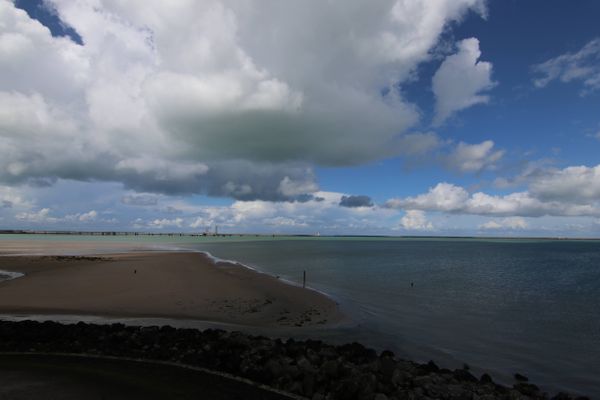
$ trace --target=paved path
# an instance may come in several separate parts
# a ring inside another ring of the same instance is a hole
[[[53,399],[60,400],[95,399],[195,399],[230,400],[234,399],[263,400],[290,400],[291,398],[256,387],[246,383],[207,373],[173,366],[122,360],[63,356],[35,355],[0,355],[0,400],[13,400],[26,399],[30,400]]]

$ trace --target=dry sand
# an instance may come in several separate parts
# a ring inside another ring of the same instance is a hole
[[[287,284],[274,277],[251,270],[240,265],[220,262],[216,264],[204,254],[181,252],[143,252],[145,253],[105,254],[97,256],[0,256],[0,269],[24,273],[23,277],[0,283],[0,314],[63,314],[120,317],[148,317],[192,319],[255,326],[274,326],[291,327],[312,326],[340,322],[342,316],[333,300],[317,292]]]

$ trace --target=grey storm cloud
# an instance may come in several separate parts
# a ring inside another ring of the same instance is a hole
[[[358,207],[372,207],[373,205],[372,199],[368,196],[364,195],[351,195],[349,196],[342,196],[339,205],[343,207],[355,208]]]
[[[302,1],[232,2],[213,0],[190,2],[182,8],[167,2],[152,3],[151,10],[145,1],[89,3],[64,0],[48,0],[45,4],[82,38],[79,44],[66,37],[53,37],[48,29],[10,2],[0,2],[0,27],[4,42],[0,50],[0,184],[50,185],[58,179],[117,182],[134,191],[173,194],[201,194],[230,197],[241,200],[306,201],[317,189],[313,166],[347,166],[425,150],[436,144],[431,135],[412,133],[420,118],[418,107],[403,98],[397,84],[410,80],[419,64],[426,61],[448,23],[460,20],[470,9],[485,15],[485,0],[446,0],[409,3],[394,0],[380,1],[375,5],[358,0],[323,2]],[[385,96],[381,95],[383,87],[391,87]]]

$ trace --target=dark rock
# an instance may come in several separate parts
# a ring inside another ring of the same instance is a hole
[[[392,375],[391,382],[394,386],[404,386],[410,382],[411,376],[408,372],[399,368],[395,369]]]
[[[294,381],[289,387],[285,388],[285,390],[289,391],[289,392],[297,394],[302,395],[302,383],[298,381]]]
[[[357,393],[359,388],[358,384],[355,380],[351,379],[345,379],[338,382],[332,391],[334,399],[339,400],[350,400],[354,398]]]
[[[529,383],[523,382],[512,385],[514,386],[512,387],[521,393],[528,396],[534,396],[539,393],[539,388],[535,385]]]
[[[325,375],[330,378],[334,378],[338,376],[339,370],[339,362],[336,360],[329,360],[324,362],[321,366],[320,371]]]
[[[313,395],[315,387],[315,375],[311,373],[304,375],[302,386],[303,395],[309,398]]]
[[[514,389],[508,391],[508,399],[511,400],[528,400],[528,397],[524,395],[518,391]]]
[[[480,378],[480,382],[485,383],[493,383],[493,380],[489,374],[485,373],[483,374],[482,374]]]
[[[514,376],[515,380],[519,381],[520,382],[527,382],[529,381],[528,377],[525,376],[518,373],[515,373]]]
[[[396,363],[393,358],[389,357],[381,357],[378,361],[379,368],[378,369],[379,371],[382,375],[384,379],[389,381],[392,377],[394,371],[396,367]]]
[[[449,399],[456,400],[470,400],[473,398],[473,394],[460,385],[448,385],[445,389],[446,395]]]
[[[555,395],[555,396],[550,399],[553,400],[570,400],[573,398],[567,394],[563,392],[560,392]]]
[[[269,374],[272,379],[276,379],[282,376],[284,372],[283,366],[281,364],[278,360],[271,359],[266,363],[265,368],[265,369]]]
[[[418,387],[424,387],[433,384],[433,381],[431,377],[432,376],[426,375],[422,376],[419,376],[413,379],[413,384]]]
[[[478,382],[478,379],[469,372],[467,370],[461,369],[456,369],[453,373],[453,377],[459,381],[472,382]]]
[[[383,357],[390,358],[394,358],[395,356],[393,352],[389,350],[385,350],[381,353],[380,357],[385,358]]]
[[[430,373],[434,373],[439,371],[439,367],[431,360],[426,364],[422,364],[418,366],[418,370],[420,374],[425,375],[429,374]]]
[[[298,358],[297,365],[301,372],[305,374],[309,373],[311,374],[316,372],[316,369],[308,359],[304,357]]]

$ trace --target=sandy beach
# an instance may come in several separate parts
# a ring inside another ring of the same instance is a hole
[[[20,256],[4,255],[0,257],[0,270],[24,273],[25,276],[0,283],[0,314],[65,314],[122,317],[147,317],[192,319],[260,327],[300,327],[326,325],[340,321],[342,316],[333,300],[315,291],[290,285],[272,276],[257,272],[240,265],[214,261],[203,253],[181,252],[135,252],[116,254],[102,254],[94,256]]]

